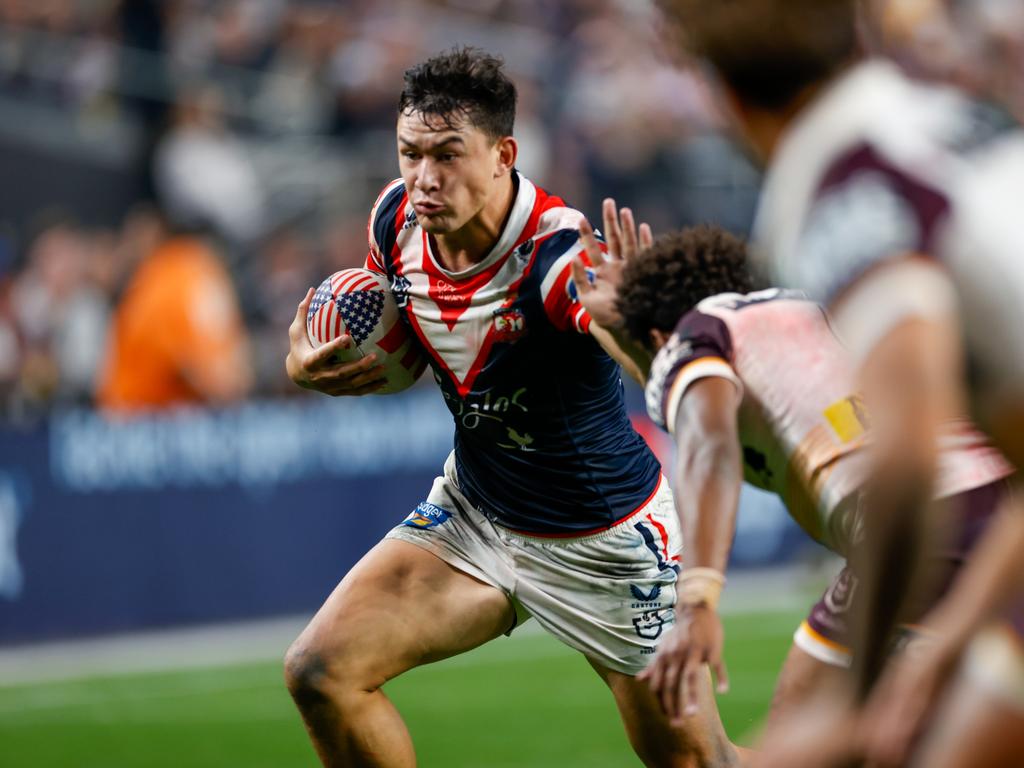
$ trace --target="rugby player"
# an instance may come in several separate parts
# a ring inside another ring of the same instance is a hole
[[[1013,123],[951,89],[911,81],[894,66],[879,60],[858,60],[855,0],[665,0],[664,7],[686,37],[688,47],[711,64],[752,148],[768,165],[755,231],[755,240],[777,283],[799,286],[831,309],[840,334],[858,359],[859,383],[877,422],[871,510],[866,517],[864,560],[873,567],[866,591],[874,607],[875,631],[864,637],[862,686],[872,681],[888,637],[876,628],[891,624],[912,592],[907,561],[938,526],[933,513],[925,515],[940,444],[952,438],[948,424],[964,410],[961,329],[969,354],[972,400],[981,422],[1018,468],[1024,460],[1024,352],[1017,335],[1024,324],[1024,275],[1018,201],[1024,196],[1024,141]],[[1024,655],[1004,633],[999,663],[1009,666],[986,676],[1007,686],[1000,697],[965,691],[951,706],[959,712],[955,750],[923,748],[927,766],[1001,764],[1024,749],[1024,709],[1012,684],[1024,671]],[[986,740],[983,752],[966,734],[987,722],[1001,722],[1000,737]]]
[[[684,535],[689,542],[675,626],[644,675],[674,717],[704,662],[723,669],[721,624],[716,611],[735,526],[740,487],[744,480],[778,495],[796,522],[818,542],[847,557],[854,547],[860,526],[860,491],[868,476],[868,420],[854,386],[854,370],[848,353],[835,337],[823,310],[799,292],[776,289],[753,291],[745,244],[722,229],[700,227],[660,237],[637,254],[626,244],[621,259],[606,266],[596,241],[586,234],[588,260],[595,265],[593,282],[582,280],[582,260],[575,266],[581,301],[594,321],[608,328],[622,327],[631,339],[644,340],[649,351],[656,351],[645,388],[650,418],[673,434],[678,447],[674,484],[689,491],[676,497]],[[849,568],[843,570],[797,631],[777,688],[770,719],[778,720],[792,704],[842,683],[850,659],[846,609],[858,583]],[[1003,481],[1013,470],[980,433],[965,426],[962,442],[943,451],[937,495],[963,511],[959,518],[967,522],[941,565],[949,579],[1004,492]],[[649,236],[625,237],[610,205],[606,204],[604,228],[609,244],[647,241]]]
[[[616,701],[633,748],[647,766],[734,766],[739,761],[719,722],[708,677],[699,694],[700,714],[682,728],[672,728],[646,685],[636,680],[672,624],[681,544],[671,493],[654,456],[629,423],[618,366],[601,345],[621,355],[612,335],[595,325],[577,300],[570,279],[571,263],[581,249],[576,228],[584,216],[515,171],[517,144],[512,135],[517,92],[495,58],[467,48],[439,55],[407,71],[396,124],[400,178],[383,189],[370,214],[367,268],[387,275],[407,326],[421,342],[455,423],[455,448],[424,501],[348,573],[286,654],[286,681],[322,761],[331,766],[413,766],[416,758],[408,730],[380,686],[411,668],[466,651],[510,632],[531,617],[554,636],[585,655]],[[300,304],[290,331],[289,374],[297,384],[333,395],[362,395],[381,385],[373,356],[351,363],[332,363],[333,352],[352,344],[347,336],[314,350],[305,333],[305,317],[312,290]]]

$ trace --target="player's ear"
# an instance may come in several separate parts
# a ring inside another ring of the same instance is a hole
[[[518,155],[518,145],[515,139],[511,136],[507,136],[499,139],[496,143],[497,155],[497,163],[495,169],[495,178],[500,177],[510,172],[514,168]]]

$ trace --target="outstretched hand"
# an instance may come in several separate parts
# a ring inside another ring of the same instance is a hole
[[[290,379],[299,386],[333,396],[355,396],[375,392],[385,384],[384,369],[377,362],[376,354],[372,354],[349,362],[339,362],[338,354],[355,346],[351,335],[345,334],[317,348],[313,347],[308,337],[306,325],[307,312],[315,290],[311,287],[302,301],[298,305],[295,317],[289,328],[290,349],[286,359],[286,370]]]
[[[662,640],[652,662],[637,678],[649,684],[663,712],[674,725],[681,725],[685,717],[697,714],[699,710],[699,692],[706,678],[705,664],[713,670],[718,682],[717,689],[720,694],[728,691],[728,678],[723,656],[724,637],[721,622],[718,612],[706,605],[677,608],[675,625]]]
[[[650,226],[645,223],[637,228],[632,211],[628,208],[617,209],[615,201],[609,198],[603,204],[603,222],[607,254],[603,251],[592,226],[585,218],[579,225],[580,238],[586,257],[590,265],[589,271],[582,257],[578,256],[573,262],[572,275],[580,301],[595,323],[607,329],[621,328],[622,319],[617,307],[617,297],[623,268],[639,251],[648,247],[654,242]]]

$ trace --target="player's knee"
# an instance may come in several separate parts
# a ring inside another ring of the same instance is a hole
[[[330,686],[330,679],[326,658],[301,637],[289,647],[284,660],[284,672],[286,685],[297,705],[302,708],[328,698],[328,690]]]

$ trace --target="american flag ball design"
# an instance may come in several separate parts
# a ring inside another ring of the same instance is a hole
[[[370,274],[361,270],[348,270],[334,274],[322,282],[313,296],[307,314],[307,326],[311,340],[322,345],[346,332],[352,336],[356,345],[361,345],[370,335],[381,320],[383,314],[385,298],[378,281]]]
[[[427,367],[427,359],[422,349],[400,320],[400,313],[386,276],[361,268],[351,268],[338,271],[322,282],[311,299],[306,318],[308,339],[315,346],[321,346],[346,333],[352,336],[356,349],[339,350],[334,357],[339,361],[350,361],[373,353],[385,372],[386,385],[375,394],[389,394],[402,391],[412,385]]]

